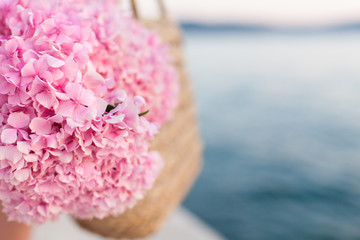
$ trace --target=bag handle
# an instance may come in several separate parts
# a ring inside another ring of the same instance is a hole
[[[161,16],[161,18],[166,18],[167,16],[167,10],[166,8],[163,0],[155,0],[157,1]],[[135,18],[138,19],[140,18],[138,9],[137,5],[136,0],[131,0],[131,5],[133,13]]]

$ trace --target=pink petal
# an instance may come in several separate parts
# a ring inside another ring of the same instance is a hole
[[[73,51],[75,53],[86,52],[86,49],[83,44],[79,43],[75,43],[73,46],[72,52]]]
[[[66,59],[66,63],[61,69],[64,73],[64,75],[69,79],[75,79],[78,73],[79,73],[79,69],[77,64],[75,63],[73,59],[69,58]]]
[[[146,102],[144,98],[140,96],[135,96],[133,100],[136,106],[139,107],[140,107],[146,104]]]
[[[8,103],[14,105],[20,105],[21,103],[21,97],[17,90],[16,91],[14,94],[9,96],[8,99]]]
[[[100,115],[104,113],[107,107],[108,103],[108,102],[101,98],[97,98],[94,104],[95,105],[97,110],[97,114]]]
[[[21,81],[21,80],[20,76],[18,72],[8,72],[3,75],[7,81],[15,85],[15,86],[19,86]]]
[[[50,121],[57,123],[61,123],[63,121],[63,117],[59,115],[55,115],[47,119]]]
[[[17,147],[18,151],[22,152],[20,153],[28,154],[30,151],[31,147],[29,143],[24,141],[18,141],[17,143]]]
[[[56,182],[48,181],[47,182],[40,184],[35,188],[35,191],[37,191],[41,193],[49,193],[53,194],[61,191],[61,190],[57,184]]]
[[[74,120],[79,122],[83,122],[84,120],[87,116],[86,116],[89,111],[89,109],[88,108],[81,105],[77,105],[74,110],[73,115]]]
[[[58,206],[50,205],[49,204],[48,210],[55,215],[58,215],[62,210],[62,208]]]
[[[41,78],[43,79],[48,83],[52,83],[54,79],[53,76],[53,74],[49,71],[45,71],[41,74]]]
[[[68,35],[68,36],[72,34],[77,30],[78,30],[76,26],[70,25],[64,25],[66,26],[62,26],[62,32],[67,35]]]
[[[97,87],[101,84],[105,83],[105,79],[98,73],[95,71],[89,71],[84,75],[83,79],[85,86],[92,89]]]
[[[18,170],[24,168],[25,163],[24,159],[20,159],[19,161],[14,164],[13,164],[12,168],[15,170]]]
[[[113,116],[109,119],[105,121],[108,123],[113,124],[117,123],[122,122],[125,117],[125,114],[121,114]]]
[[[85,178],[87,178],[91,176],[92,174],[96,173],[95,166],[95,164],[90,162],[84,162],[77,166],[75,170],[76,170],[76,172],[83,176]]]
[[[22,156],[24,157],[25,161],[30,162],[37,162],[39,158],[36,154],[30,154]]]
[[[50,148],[57,148],[58,146],[58,142],[55,134],[48,136],[47,139],[47,146]]]
[[[65,91],[71,99],[77,100],[80,103],[86,106],[89,106],[94,103],[95,99],[95,97],[92,91],[88,89],[83,88],[80,84],[70,82],[70,83],[67,84],[65,88]]]
[[[6,159],[6,150],[7,146],[0,146],[0,160],[4,160]],[[0,164],[2,164],[5,162],[1,161],[0,162]]]
[[[22,135],[20,136],[22,136],[24,140],[30,140],[28,132],[22,129],[18,129],[18,136]]]
[[[15,179],[19,181],[20,182],[26,181],[29,177],[30,175],[30,171],[27,169],[22,169],[20,170],[19,170],[15,172],[14,171],[14,175]]]
[[[51,19],[47,19],[41,24],[41,28],[42,28],[44,32],[48,32],[55,28],[56,28],[56,24],[54,20],[55,19],[49,18]]]
[[[74,112],[74,108],[75,110],[76,105],[73,101],[69,100],[68,101],[64,100],[66,101],[60,101],[59,105],[56,110],[56,113],[59,115],[67,117],[72,117],[72,116]]]
[[[11,53],[16,52],[14,51],[18,48],[18,44],[16,39],[11,39],[5,43],[5,50]]]
[[[67,125],[71,128],[75,128],[82,125],[82,124],[79,123],[75,121],[71,118],[67,118],[66,121]]]
[[[6,81],[4,80],[6,79],[2,80],[1,79],[0,77],[0,94],[8,95],[11,91],[12,93],[16,87],[16,86],[10,84]],[[6,101],[7,103],[7,99],[6,97]]]
[[[8,118],[8,124],[12,126],[13,127],[18,129],[27,127],[30,121],[30,116],[22,112],[14,112],[16,113],[11,113]]]
[[[91,106],[96,100],[96,99],[93,92],[91,90],[87,89],[83,89],[78,95],[76,99],[80,103],[86,106]]]
[[[43,36],[41,37],[40,37],[37,39],[36,40],[34,43],[36,45],[40,45],[44,44],[48,41],[48,37],[47,36]]]
[[[2,143],[9,144],[15,143],[17,139],[17,129],[6,129],[2,131],[1,138]]]
[[[94,104],[90,105],[88,109],[89,109],[89,118],[88,120],[95,118],[97,116],[101,116],[105,111],[108,105],[108,102],[101,98],[96,98],[96,102],[95,100]]]
[[[46,119],[37,117],[38,118],[35,118],[31,121],[30,126],[29,126],[32,131],[39,135],[46,135],[50,133],[52,128],[52,126],[51,122],[47,121]]]
[[[31,87],[30,91],[27,92],[29,96],[33,97],[33,96],[42,91],[45,89],[45,83],[37,76],[35,76],[35,79],[34,79],[32,84]]]
[[[5,95],[0,94],[0,105],[2,105],[6,103],[7,101],[7,96]],[[0,123],[1,121],[1,124],[4,118],[3,114],[0,118],[1,119]],[[1,89],[1,85],[0,87]]]
[[[63,153],[59,156],[60,161],[64,163],[70,163],[72,161],[73,157],[73,155],[71,153],[65,152]]]
[[[22,213],[20,214],[25,214],[29,213],[30,209],[31,211],[29,204],[25,201],[22,202],[13,209],[16,209],[16,211]]]
[[[56,39],[56,43],[60,43],[69,42],[73,41],[73,39],[63,33],[59,33]]]
[[[73,99],[77,99],[77,97],[83,89],[83,87],[79,84],[71,82],[69,82],[65,87],[65,91],[70,98]]]
[[[34,66],[34,61],[33,59],[31,60],[25,64],[21,70],[21,74],[23,77],[32,76],[36,75],[36,72]]]
[[[36,99],[40,104],[46,108],[51,108],[55,100],[55,97],[48,91],[44,91],[36,95]]]
[[[66,93],[56,92],[55,91],[55,95],[58,99],[63,100],[69,100],[70,99]]]
[[[7,145],[9,146],[1,146],[0,149],[0,160],[2,160],[6,159],[14,163],[17,163],[22,158],[22,154],[16,147],[12,145]]]
[[[55,69],[52,73],[53,77],[54,80],[58,80],[64,77],[64,72],[59,69]]]
[[[75,60],[79,67],[82,67],[80,68],[87,66],[85,65],[89,62],[89,58],[88,54],[80,54],[76,56],[74,60]]]
[[[47,56],[49,55],[43,55],[41,58],[34,62],[34,68],[37,74],[42,76],[47,70],[48,72],[49,66],[47,62]]]
[[[58,68],[65,65],[65,62],[50,55],[46,55],[46,57],[48,65],[54,68]]]
[[[46,217],[47,209],[45,206],[41,205],[39,205],[38,207],[37,205],[37,210],[40,214],[41,216]]]
[[[22,57],[23,57],[24,62],[27,62],[32,61],[38,57],[38,53],[31,49],[32,50],[27,50],[27,51],[23,53]]]

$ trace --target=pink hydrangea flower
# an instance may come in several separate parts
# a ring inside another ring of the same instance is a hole
[[[108,95],[110,91],[118,89],[126,89],[127,94],[131,97],[139,95],[143,97],[149,105],[146,106],[150,110],[147,118],[151,121],[156,122],[161,125],[172,117],[173,109],[177,106],[178,102],[177,96],[179,89],[176,72],[170,63],[167,46],[163,44],[158,36],[140,25],[140,23],[127,16],[118,8],[111,3],[116,1],[107,0],[108,4],[97,5],[98,0],[91,0],[92,5],[86,9],[91,16],[95,16],[96,20],[92,19],[92,28],[97,34],[97,44],[92,45],[93,49],[90,56],[93,66],[100,75],[104,78],[105,82],[96,84],[92,81],[92,86],[88,86],[101,95],[104,94]],[[102,10],[101,12],[106,14],[99,14],[99,6]],[[145,107],[141,110],[146,111]]]
[[[116,6],[115,1],[102,1],[64,0],[2,0],[0,6],[0,199],[10,220],[39,224],[55,219],[59,214],[66,213],[78,218],[104,217],[110,214],[120,214],[137,202],[152,185],[163,165],[162,157],[156,151],[149,151],[149,142],[157,132],[160,125],[170,118],[177,101],[178,87],[175,74],[164,46],[154,34],[149,32],[133,19],[127,16]],[[149,115],[141,116],[145,110],[150,110]],[[106,111],[109,104],[114,108]]]

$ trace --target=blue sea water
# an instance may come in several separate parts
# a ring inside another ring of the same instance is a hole
[[[355,31],[308,33],[213,31],[200,31],[192,30],[185,33],[187,65],[195,86],[203,137],[206,143],[204,170],[184,204],[189,209],[199,216],[229,239],[266,240],[292,239],[297,240],[360,239],[360,32]]]

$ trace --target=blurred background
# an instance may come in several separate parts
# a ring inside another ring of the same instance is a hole
[[[167,4],[172,16],[181,22],[185,35],[187,65],[195,87],[203,138],[206,142],[205,155],[205,165],[202,174],[183,205],[229,239],[263,240],[292,239],[360,239],[360,60],[360,1],[356,0],[186,0],[179,1],[168,0]]]

